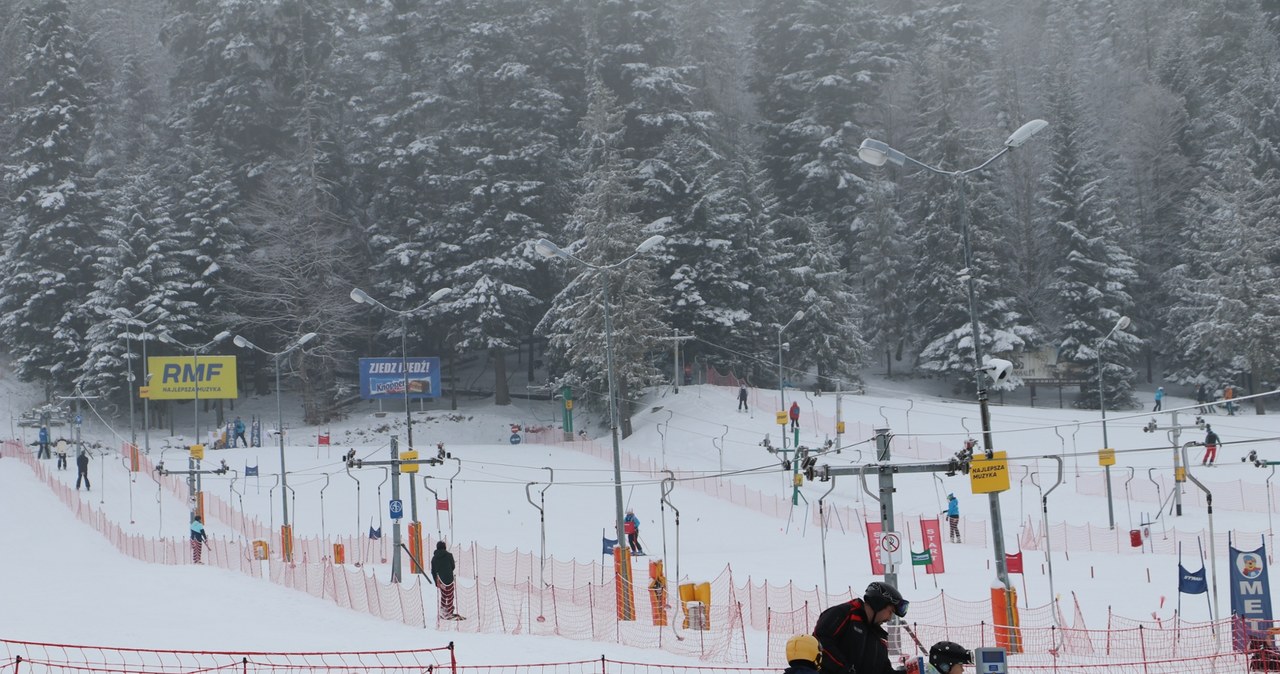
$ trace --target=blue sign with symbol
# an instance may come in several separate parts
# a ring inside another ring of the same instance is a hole
[[[521,436],[517,433],[512,433],[509,439],[510,444],[515,445],[520,444],[521,440]]]
[[[401,519],[403,516],[403,502],[399,499],[390,500],[390,517],[393,519]]]
[[[82,415],[77,414],[75,417],[74,422],[75,424],[80,425],[82,424]]]

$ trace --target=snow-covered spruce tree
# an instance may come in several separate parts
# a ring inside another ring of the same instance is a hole
[[[791,324],[782,338],[791,345],[785,361],[785,378],[798,387],[805,370],[811,367],[816,370],[818,387],[823,390],[833,389],[838,382],[846,383],[858,380],[858,370],[865,364],[866,344],[862,338],[859,324],[865,312],[860,296],[849,287],[849,273],[841,264],[831,235],[820,220],[803,217],[787,217],[775,221],[775,234],[779,239],[780,256],[783,260],[781,278],[786,281],[785,301],[778,304],[773,334],[776,339],[778,327],[791,320],[798,309],[805,312],[804,318]]]
[[[84,356],[85,334],[91,319],[82,303],[92,287],[94,247],[99,240],[93,224],[99,216],[94,192],[83,159],[92,132],[86,83],[81,79],[79,50],[84,42],[73,25],[65,0],[46,0],[31,5],[21,14],[25,31],[25,53],[10,86],[22,102],[9,120],[16,132],[15,141],[7,153],[4,170],[12,220],[5,228],[3,257],[0,261],[0,335],[15,357],[14,366],[22,380],[41,380],[67,391],[74,383]]]
[[[911,271],[911,325],[920,370],[954,378],[964,388],[973,381],[975,362],[968,285],[971,276],[984,358],[1025,349],[1037,342],[1038,333],[1019,301],[1016,289],[1024,282],[1006,262],[1012,257],[1012,242],[1002,235],[1012,229],[1002,194],[1000,165],[963,177],[947,177],[924,171],[909,171],[898,194],[910,225],[915,257]],[[923,43],[912,64],[917,81],[913,120],[905,144],[911,155],[948,171],[968,169],[989,158],[1003,136],[1013,129],[997,128],[998,119],[989,113],[996,98],[996,87],[988,78],[994,36],[990,27],[961,4],[918,13]],[[961,208],[968,224],[973,266],[966,271]],[[964,204],[960,200],[958,181],[964,181]],[[1017,386],[1016,378],[1008,379],[1003,386]]]
[[[517,351],[544,309],[535,289],[539,277],[532,242],[549,233],[562,220],[569,207],[569,177],[574,173],[566,141],[580,116],[556,90],[565,83],[552,80],[565,75],[564,42],[548,31],[553,26],[575,27],[564,2],[544,2],[533,8],[523,0],[455,2],[453,19],[466,38],[466,48],[447,57],[442,85],[451,94],[436,145],[442,170],[437,177],[442,214],[435,229],[438,264],[448,270],[449,298],[433,312],[434,322],[452,325],[450,340],[457,351],[489,353],[493,366],[495,404],[509,404],[506,354]]]
[[[132,176],[117,192],[116,201],[106,219],[103,244],[98,250],[94,269],[97,280],[85,304],[93,319],[87,335],[87,355],[80,369],[85,390],[117,400],[127,394],[127,372],[132,368],[138,386],[143,381],[142,340],[149,341],[149,356],[156,353],[157,335],[178,330],[194,321],[204,308],[187,297],[187,288],[191,277],[184,268],[189,259],[169,213],[172,206],[154,171],[143,171]]]
[[[536,331],[548,338],[548,353],[560,369],[557,385],[568,384],[607,411],[607,348],[603,295],[607,283],[612,330],[612,345],[622,438],[631,435],[632,391],[638,391],[660,379],[660,372],[650,364],[648,354],[663,347],[659,339],[671,333],[664,321],[665,308],[656,295],[655,263],[645,254],[639,254],[623,266],[607,270],[588,269],[571,262],[565,263],[572,279],[557,295]],[[592,82],[584,135],[585,153],[592,163],[567,227],[575,242],[566,248],[579,259],[596,266],[614,265],[630,257],[650,234],[631,210],[635,195],[628,184],[626,166],[610,145],[623,137],[623,113],[603,84]]]
[[[868,356],[883,354],[886,373],[893,374],[893,361],[902,359],[909,333],[909,305],[907,287],[909,276],[902,271],[910,268],[911,249],[904,222],[896,207],[896,185],[888,181],[868,179],[858,216],[854,223],[857,234],[859,257],[852,273],[853,283],[863,298],[865,309],[862,328],[867,345]]]
[[[817,218],[833,236],[843,265],[850,269],[857,255],[852,224],[856,216],[861,180],[854,171],[863,169],[853,153],[871,116],[871,109],[896,62],[896,49],[885,41],[889,22],[867,3],[851,3],[840,0],[770,0],[756,4],[752,36],[755,66],[750,87],[758,96],[762,156],[760,160],[779,203],[779,215]]]
[[[1111,331],[1133,306],[1128,287],[1136,278],[1135,262],[1117,242],[1122,232],[1096,167],[1100,149],[1095,145],[1093,127],[1086,115],[1075,78],[1061,66],[1054,71],[1050,114],[1055,121],[1051,129],[1052,165],[1044,180],[1043,215],[1054,235],[1059,260],[1055,267],[1056,313],[1048,341],[1058,347],[1058,363],[1070,365],[1084,382],[1075,406],[1095,409],[1099,402],[1099,350],[1101,354],[1105,397],[1108,406],[1123,407],[1133,403],[1133,370],[1130,364],[1142,344],[1135,325]]]

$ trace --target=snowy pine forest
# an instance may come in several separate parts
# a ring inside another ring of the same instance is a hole
[[[554,381],[604,389],[602,283],[608,283],[622,393],[668,378],[672,336],[687,335],[683,355],[775,386],[779,327],[804,310],[786,329],[787,364],[828,389],[868,368],[969,380],[973,355],[964,274],[973,274],[985,354],[1052,348],[1086,380],[1076,404],[1096,407],[1100,342],[1109,404],[1125,405],[1152,375],[1183,383],[1233,381],[1249,392],[1274,384],[1280,321],[1280,52],[1279,0],[0,0],[0,247],[0,339],[21,378],[124,401],[128,367],[141,374],[140,341],[152,356],[185,353],[228,329],[274,351],[310,331],[320,335],[291,367],[313,422],[344,392],[357,356],[399,354],[402,320],[348,298],[357,286],[395,310],[416,309],[405,321],[409,354],[490,359],[496,403],[508,402],[509,356],[541,361]],[[1038,117],[1050,125],[1021,148],[968,178],[962,204],[953,180],[911,166],[873,167],[858,160],[858,143],[870,136],[949,172],[980,165],[1023,123]],[[659,233],[666,241],[607,274],[538,255],[534,243],[545,237],[592,265],[616,264]],[[262,389],[272,361],[224,342],[210,351],[237,354]],[[966,272],[958,224],[967,208],[975,265]],[[1104,341],[1121,315],[1134,322]]]

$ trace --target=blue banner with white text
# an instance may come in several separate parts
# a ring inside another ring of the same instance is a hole
[[[440,361],[438,357],[411,357],[406,360],[399,358],[360,358],[360,387],[361,397],[365,399],[404,399],[407,385],[409,399],[430,399],[439,397],[441,381],[439,367]],[[406,361],[408,368],[407,377],[404,366]]]
[[[1272,625],[1273,617],[1265,549],[1265,544],[1253,551],[1238,551],[1233,545],[1229,547],[1230,570],[1229,579],[1232,614],[1243,623],[1244,629],[1236,631],[1234,636],[1235,648],[1242,651],[1246,648],[1252,635],[1268,636],[1267,631]]]

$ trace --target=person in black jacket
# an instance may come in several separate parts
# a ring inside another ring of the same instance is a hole
[[[75,488],[79,491],[82,479],[86,490],[90,492],[91,488],[88,473],[89,458],[87,452],[82,449],[78,454],[76,460],[78,474]]]
[[[454,557],[448,550],[445,541],[439,541],[431,561],[430,568],[432,578],[439,591],[440,612],[440,618],[446,620],[459,620],[463,618],[456,613],[455,604],[455,571],[456,565]]]
[[[863,597],[825,609],[816,621],[813,635],[821,645],[820,674],[891,674],[893,670],[888,654],[888,634],[882,626],[894,616],[905,617],[908,603],[892,584],[877,581],[868,585]]]

